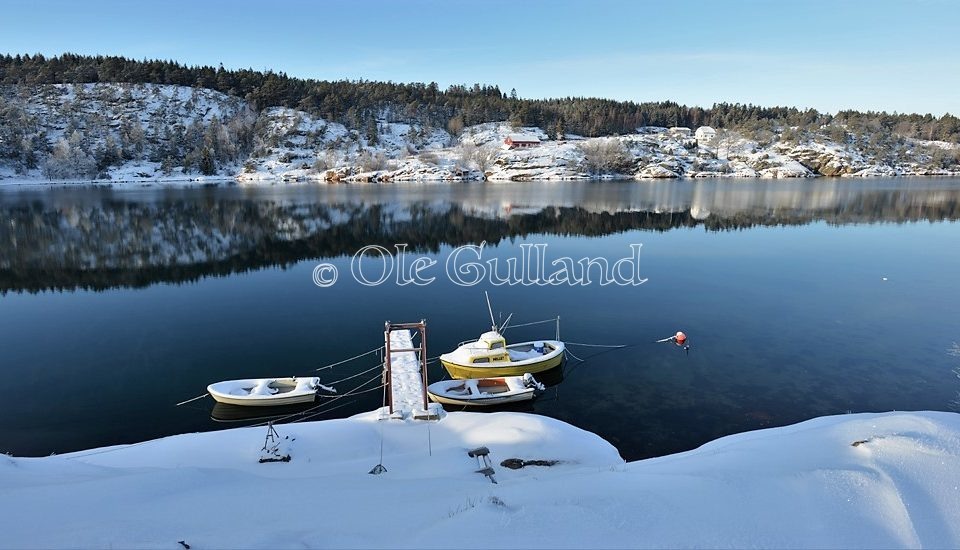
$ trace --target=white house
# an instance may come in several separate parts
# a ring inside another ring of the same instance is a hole
[[[716,135],[716,130],[709,126],[702,126],[696,129],[695,136],[698,144],[709,144],[715,139]]]

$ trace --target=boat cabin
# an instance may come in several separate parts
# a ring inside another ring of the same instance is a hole
[[[499,332],[493,331],[488,331],[480,336],[470,350],[470,362],[473,364],[480,364],[510,360],[509,354],[506,348],[506,343],[505,339]]]
[[[478,343],[485,345],[486,349],[491,350],[504,349],[506,346],[505,338],[498,332],[494,331],[489,331],[482,334],[478,339]]]

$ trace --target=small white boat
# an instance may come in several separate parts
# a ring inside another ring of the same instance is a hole
[[[310,402],[314,401],[320,389],[335,393],[335,389],[321,384],[318,377],[307,377],[303,378],[291,377],[289,378],[276,378],[233,380],[214,383],[208,386],[207,390],[214,400],[221,403],[244,406],[276,406]]]
[[[530,374],[526,373],[522,376],[511,376],[492,378],[481,378],[439,381],[429,385],[426,392],[433,401],[444,404],[472,406],[489,406],[531,400],[546,388]]]

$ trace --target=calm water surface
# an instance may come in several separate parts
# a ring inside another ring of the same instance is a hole
[[[0,190],[0,371],[6,380],[0,451],[34,456],[247,424],[213,408],[210,398],[176,408],[173,404],[202,393],[208,383],[224,379],[310,374],[315,368],[382,345],[383,321],[428,320],[431,357],[489,328],[483,291],[490,291],[496,313],[520,323],[560,316],[563,340],[629,346],[619,350],[570,346],[586,362],[568,361],[548,392],[526,410],[558,418],[604,436],[629,460],[690,449],[723,435],[849,412],[929,409],[953,410],[960,383],[953,371],[960,363],[948,350],[960,337],[960,179],[622,182],[112,190],[19,188]],[[620,259],[641,243],[640,272],[648,281],[640,286],[496,286],[487,281],[469,288],[450,283],[442,267],[457,246],[486,242],[482,260],[520,258],[523,244],[547,244],[548,257]],[[427,286],[361,285],[350,276],[351,258],[362,246],[409,243],[409,254],[439,261],[424,273],[437,279]],[[382,396],[373,392],[347,400],[317,418],[343,417],[378,407]],[[330,289],[314,286],[311,272],[320,261],[334,264],[341,277]],[[378,359],[370,357],[320,373],[327,382],[370,368]],[[510,341],[552,337],[553,325],[508,329]],[[691,352],[653,342],[679,330],[691,336]],[[444,370],[434,364],[430,379],[441,379]]]

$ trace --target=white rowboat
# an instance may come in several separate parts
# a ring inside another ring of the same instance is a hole
[[[214,383],[208,386],[207,391],[219,403],[244,406],[273,406],[306,403],[314,401],[320,388],[335,394],[335,389],[320,384],[319,377],[307,377],[303,378],[291,377],[289,378],[276,378],[233,380]]]
[[[492,378],[482,378],[441,381],[428,385],[427,392],[432,401],[444,404],[472,406],[489,406],[531,400],[546,388],[528,373],[521,376],[511,376]]]

